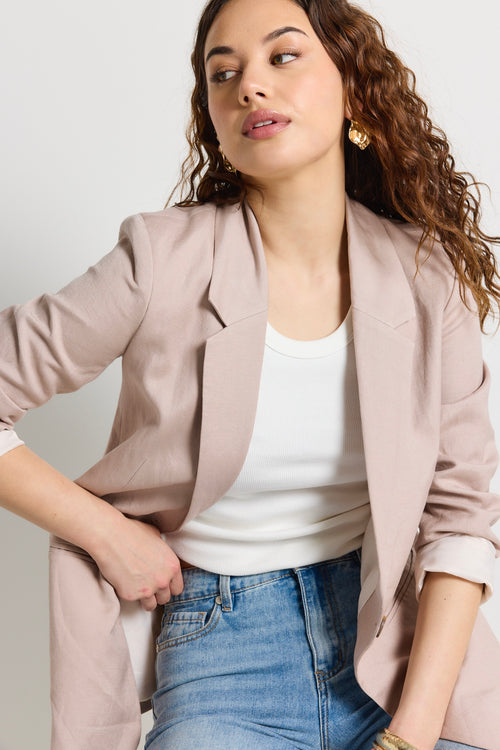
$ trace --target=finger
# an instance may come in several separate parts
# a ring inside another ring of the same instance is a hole
[[[181,569],[179,569],[177,573],[173,576],[170,582],[170,590],[171,594],[176,595],[181,594],[184,588],[184,583]]]
[[[141,605],[142,608],[147,611],[152,611],[156,608],[157,604],[157,601],[155,596],[153,594],[153,596],[141,599],[140,601]]]
[[[156,595],[156,600],[158,605],[163,605],[170,601],[171,597],[171,592],[169,587],[167,587],[157,591],[155,597]]]

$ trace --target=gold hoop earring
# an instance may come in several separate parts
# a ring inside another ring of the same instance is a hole
[[[367,131],[357,122],[352,119],[349,131],[349,140],[358,147],[362,150],[366,149],[371,142],[371,138]]]
[[[219,145],[218,149],[222,157],[224,169],[229,172],[233,174],[237,172],[236,168],[231,164],[225,155],[223,151],[221,146]]]

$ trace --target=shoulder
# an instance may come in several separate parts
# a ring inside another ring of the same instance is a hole
[[[216,207],[212,202],[203,205],[187,207],[171,206],[161,210],[149,212],[142,212],[130,218],[140,218],[146,229],[153,245],[173,241],[180,241],[189,242],[191,237],[196,241],[200,233],[207,234],[213,226],[215,221]]]
[[[175,259],[181,264],[195,264],[200,257],[207,257],[212,254],[213,248],[216,205],[208,203],[200,206],[186,207],[171,206],[160,210],[132,214],[122,221],[119,231],[119,242],[128,246],[135,263],[149,264],[154,274]]]

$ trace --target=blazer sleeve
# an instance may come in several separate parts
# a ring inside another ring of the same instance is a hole
[[[115,359],[123,353],[145,315],[152,288],[152,255],[148,232],[140,214],[126,218],[120,226],[118,241],[114,248],[98,262],[55,294],[44,294],[21,305],[12,306],[0,312],[0,430],[10,430],[28,409],[39,406],[48,401],[54,394],[74,391],[93,379]]]
[[[487,539],[460,534],[443,537],[420,548],[415,568],[415,578],[417,599],[419,598],[427,572],[436,572],[447,573],[471,581],[483,584],[483,592],[482,603],[487,601],[493,596],[495,572],[495,546]]]
[[[453,287],[444,311],[442,337],[440,437],[437,461],[416,541],[416,568],[423,567],[420,563],[430,549],[441,541],[451,547],[457,534],[472,540],[488,540],[492,544],[497,558],[500,553],[500,543],[491,528],[500,519],[500,496],[490,491],[490,482],[499,463],[493,428],[489,417],[488,400],[491,378],[489,370],[483,360],[480,323],[475,302],[470,291],[465,292],[470,311],[460,297],[458,279],[455,275]],[[464,562],[457,559],[458,568]]]

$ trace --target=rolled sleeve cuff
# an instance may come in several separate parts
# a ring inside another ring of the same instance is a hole
[[[24,441],[21,440],[14,430],[7,429],[0,431],[0,457],[12,449],[19,446],[24,444]]]
[[[416,590],[417,599],[419,599],[426,573],[431,572],[440,572],[452,575],[474,582],[484,584],[482,604],[489,600],[493,593],[496,553],[494,545],[487,539],[459,534],[444,537],[431,543],[420,549],[417,555],[415,570]]]

